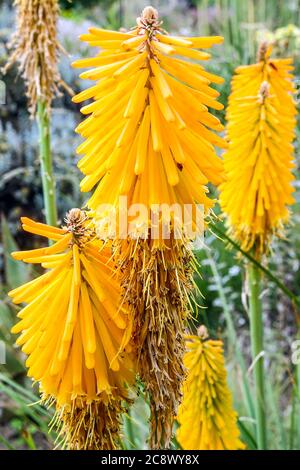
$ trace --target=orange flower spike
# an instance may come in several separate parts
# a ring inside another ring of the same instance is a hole
[[[184,38],[172,36],[163,30],[155,7],[146,7],[137,21],[136,27],[127,32],[116,32],[93,28],[82,39],[102,49],[97,57],[76,61],[75,66],[89,68],[80,76],[95,81],[94,86],[74,97],[75,103],[91,99],[91,103],[82,108],[82,113],[90,116],[76,128],[85,140],[77,150],[82,157],[78,165],[85,177],[81,185],[82,191],[94,190],[87,207],[93,209],[98,228],[103,222],[103,215],[99,209],[102,204],[111,204],[115,213],[124,214],[119,198],[125,199],[129,210],[137,204],[145,210],[137,222],[128,217],[116,236],[113,245],[114,255],[119,268],[123,296],[129,303],[133,316],[132,347],[138,359],[138,372],[150,397],[151,419],[150,447],[165,448],[170,445],[173,423],[181,397],[181,386],[185,374],[182,359],[184,348],[184,334],[193,286],[194,261],[189,242],[192,237],[184,234],[178,240],[175,236],[176,224],[180,226],[180,216],[170,211],[170,238],[162,236],[162,227],[166,225],[167,211],[154,210],[157,221],[153,223],[150,214],[153,205],[179,208],[183,212],[189,204],[190,226],[202,232],[202,227],[197,226],[196,203],[202,204],[204,215],[209,213],[215,202],[208,197],[207,182],[218,184],[223,181],[223,165],[214,146],[226,147],[226,143],[214,133],[223,130],[220,121],[210,113],[208,108],[223,109],[218,100],[219,94],[210,84],[223,82],[221,78],[209,73],[197,63],[186,61],[204,61],[210,57],[207,52],[197,50],[222,43],[223,38]],[[161,233],[156,237],[154,232],[157,228]]]
[[[220,202],[227,217],[230,232],[246,251],[255,248],[257,256],[268,251],[272,235],[281,235],[285,224],[289,221],[289,206],[295,202],[292,196],[294,190],[293,183],[294,153],[293,142],[296,136],[295,132],[297,111],[294,96],[295,88],[290,60],[280,59],[273,60],[270,56],[271,48],[264,43],[259,50],[259,62],[254,65],[238,68],[233,79],[232,91],[227,112],[227,130],[229,147],[224,156],[226,180],[220,187],[221,191]]]
[[[90,34],[83,35],[81,39],[102,49],[97,57],[75,61],[73,65],[77,67],[95,67],[81,74],[81,78],[94,80],[96,84],[92,88],[81,93],[74,98],[75,103],[92,98],[93,102],[81,109],[83,113],[91,115],[76,129],[86,140],[77,151],[85,154],[79,163],[80,169],[86,176],[81,187],[83,191],[89,191],[94,187],[98,188],[87,205],[95,211],[102,202],[115,204],[120,195],[127,195],[131,205],[134,192],[129,190],[143,178],[147,187],[151,182],[148,167],[145,162],[148,157],[145,153],[149,146],[154,149],[162,165],[155,165],[156,174],[160,167],[165,169],[167,175],[170,168],[187,162],[194,167],[194,174],[179,172],[165,182],[173,187],[171,203],[178,203],[185,186],[192,188],[188,196],[190,204],[201,201],[208,212],[211,207],[204,185],[193,184],[200,174],[208,175],[208,180],[218,184],[223,178],[223,166],[214,149],[215,145],[225,147],[225,143],[208,128],[223,130],[220,122],[209,114],[208,106],[222,110],[222,105],[217,102],[218,93],[210,87],[210,83],[221,83],[223,79],[207,73],[204,68],[183,59],[190,57],[195,60],[205,60],[210,56],[196,49],[210,47],[223,41],[222,37],[202,38],[182,38],[168,35],[161,27],[157,11],[151,7],[146,7],[137,21],[137,26],[128,32],[121,33],[90,27]],[[131,178],[131,184],[127,186],[126,194],[121,193],[121,180]],[[208,144],[211,148],[208,167],[205,149]],[[124,166],[132,149],[134,153],[130,161]],[[137,147],[134,140],[137,134],[139,138]],[[184,58],[180,61],[174,57],[179,55]],[[192,137],[193,145],[188,144]],[[101,165],[107,162],[106,169]],[[142,202],[135,198],[134,203]],[[197,124],[203,120],[203,126]],[[160,178],[167,177],[161,173]],[[149,199],[143,202],[150,204]],[[198,116],[201,110],[203,116]]]
[[[126,383],[130,377],[132,369],[132,362],[127,352],[129,339],[128,331],[132,329],[131,320],[125,306],[120,307],[120,290],[113,278],[115,268],[110,261],[111,255],[109,248],[104,247],[95,237],[94,229],[85,213],[78,209],[72,209],[66,216],[66,226],[60,229],[35,222],[26,218],[22,219],[23,227],[29,232],[58,240],[50,247],[22,252],[12,253],[15,259],[47,265],[48,272],[9,293],[15,303],[24,303],[28,304],[18,314],[21,320],[13,327],[12,332],[16,334],[20,333],[17,343],[28,356],[26,363],[29,377],[39,383],[43,402],[55,402],[57,425],[61,430],[66,446],[71,449],[113,449],[119,446],[119,418],[124,409],[122,402],[127,399]],[[82,261],[82,256],[93,268],[88,277],[86,271],[86,266]],[[109,303],[101,293],[109,291]],[[95,291],[94,281],[98,286]]]
[[[179,428],[176,433],[177,440],[184,450],[240,450],[246,448],[240,440],[236,414],[233,409],[231,394],[227,386],[226,371],[224,362],[222,341],[208,339],[207,329],[202,325],[199,329],[199,336],[186,336],[187,349],[184,360],[188,373],[183,389],[183,400],[178,413]]]

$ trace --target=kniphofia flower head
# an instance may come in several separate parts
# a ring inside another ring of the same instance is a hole
[[[13,52],[5,69],[9,68],[13,63],[17,62],[21,73],[24,78],[29,102],[29,110],[31,115],[35,115],[37,107],[38,100],[42,100],[46,105],[48,111],[50,110],[52,99],[59,94],[59,87],[65,87],[71,94],[72,92],[62,80],[59,72],[57,63],[59,54],[64,50],[57,40],[57,25],[59,10],[58,0],[15,0],[15,4],[17,8],[17,29],[12,39],[10,46]]]
[[[120,212],[120,197],[125,195],[127,208],[141,207],[146,208],[136,225],[132,224],[127,238],[120,237],[119,230],[114,244],[116,261],[119,265],[123,292],[131,307],[134,320],[133,342],[138,360],[138,372],[144,383],[150,398],[151,418],[151,431],[150,444],[152,448],[169,447],[173,422],[181,396],[181,387],[184,376],[182,359],[184,348],[184,329],[189,310],[189,298],[193,285],[192,253],[188,243],[190,239],[182,230],[182,237],[175,238],[175,219],[173,211],[169,221],[160,210],[161,205],[171,208],[175,206],[189,209],[191,222],[195,230],[196,203],[201,204],[206,215],[214,203],[208,196],[207,182],[218,184],[222,181],[222,163],[215,150],[215,146],[225,147],[224,141],[214,132],[224,129],[218,119],[209,113],[209,109],[223,109],[217,100],[219,93],[210,85],[223,82],[221,78],[209,73],[199,63],[211,57],[204,49],[223,42],[221,37],[192,38],[172,36],[165,32],[154,8],[146,7],[137,21],[136,27],[125,33],[93,28],[81,38],[93,46],[100,47],[101,51],[95,58],[76,61],[75,66],[89,68],[80,78],[95,80],[95,85],[74,98],[75,103],[91,99],[91,103],[82,108],[82,113],[90,116],[76,129],[86,139],[77,150],[83,156],[79,163],[80,170],[86,175],[81,184],[82,191],[94,190],[88,204],[99,220],[99,206],[110,204]],[[160,215],[157,225],[170,222],[170,236],[166,238],[148,233],[154,206]],[[140,236],[139,225],[146,228]]]
[[[101,52],[94,58],[79,60],[73,66],[90,69],[81,74],[81,78],[95,81],[95,85],[76,96],[73,100],[78,103],[92,98],[92,103],[84,106],[80,111],[88,117],[76,130],[86,139],[77,152],[84,155],[77,166],[86,175],[81,184],[81,189],[88,192],[94,188],[94,192],[87,205],[95,210],[103,203],[118,207],[119,196],[128,196],[128,205],[141,204],[148,208],[155,204],[202,204],[206,212],[214,204],[207,196],[207,182],[218,184],[222,181],[222,162],[216,154],[214,146],[224,147],[224,142],[215,132],[223,129],[218,119],[209,113],[209,108],[219,109],[223,107],[217,100],[219,94],[210,84],[222,83],[223,79],[208,72],[199,63],[211,58],[208,52],[200,50],[222,42],[222,37],[187,38],[168,35],[162,28],[156,10],[148,6],[137,20],[137,26],[128,32],[119,32],[93,28],[80,38],[92,46],[101,48]]]
[[[295,88],[292,72],[293,68],[291,59],[270,59],[271,48],[263,44],[260,49],[259,55],[260,61],[256,64],[238,68],[233,79],[232,88],[227,114],[227,130],[229,147],[224,156],[226,180],[220,187],[221,191],[220,203],[228,219],[230,230],[235,238],[245,250],[255,249],[257,255],[265,252],[268,248],[270,237],[273,233],[280,235],[284,225],[289,219],[289,207],[294,201],[292,194],[294,190],[292,183],[294,179],[292,172],[294,153],[293,142],[295,138],[296,108],[294,97]]]
[[[229,100],[230,102],[237,98],[255,96],[258,94],[262,83],[266,80],[270,85],[272,94],[276,94],[279,98],[293,102],[293,94],[295,91],[294,77],[292,73],[294,69],[293,64],[293,59],[289,58],[272,58],[272,45],[267,42],[262,42],[258,50],[257,59],[257,63],[244,66],[237,67],[235,74],[232,80],[232,91]]]
[[[55,403],[57,411],[57,423],[62,425],[62,433],[68,447],[77,448],[111,449],[118,445],[119,420],[123,401],[127,396],[125,383],[131,381],[132,364],[129,355],[129,342],[131,331],[131,323],[126,309],[120,300],[120,290],[111,261],[111,250],[102,246],[97,239],[84,212],[78,209],[72,209],[67,215],[65,228],[57,228],[35,222],[27,217],[22,218],[22,226],[25,231],[45,237],[55,242],[52,246],[27,251],[15,252],[12,256],[27,263],[39,264],[48,271],[32,281],[8,293],[16,304],[27,304],[18,314],[20,321],[12,329],[13,333],[21,333],[17,341],[28,358],[26,362],[29,377],[39,384],[43,401]]]
[[[223,341],[209,339],[206,328],[202,326],[199,330],[199,336],[193,335],[187,336],[187,350],[184,359],[188,374],[183,389],[183,400],[179,408],[178,417],[179,426],[176,436],[181,447],[186,450],[239,450],[245,447],[240,440],[237,422],[237,415],[233,409],[231,393],[228,388],[223,353]]]

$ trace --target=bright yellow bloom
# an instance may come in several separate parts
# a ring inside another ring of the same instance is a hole
[[[243,450],[244,446],[239,437],[239,430],[237,424],[237,415],[233,409],[231,394],[227,386],[226,373],[223,354],[223,341],[207,339],[207,333],[205,327],[200,327],[201,332],[199,336],[187,336],[187,349],[184,360],[188,372],[183,391],[183,400],[180,406],[178,416],[179,427],[176,436],[179,443],[184,450]]]
[[[254,247],[258,254],[267,251],[269,239],[272,233],[280,234],[283,225],[289,218],[288,206],[294,202],[292,195],[294,189],[292,183],[294,177],[291,171],[294,167],[293,159],[294,151],[292,144],[295,138],[296,108],[293,94],[295,90],[290,59],[279,59],[273,60],[269,59],[270,48],[257,64],[238,68],[234,77],[227,115],[227,130],[229,147],[224,156],[226,180],[221,186],[221,205],[228,218],[230,230],[243,249],[248,250]],[[262,46],[260,54],[265,50]]]
[[[262,83],[266,81],[270,83],[271,90],[271,94],[276,95],[278,99],[285,103],[294,103],[293,94],[295,91],[295,86],[293,82],[294,77],[292,73],[294,69],[293,64],[293,59],[289,58],[285,59],[280,58],[274,59],[271,57],[272,51],[272,45],[263,42],[260,47],[258,52],[257,63],[251,65],[241,66],[236,69],[235,74],[232,80],[232,92],[229,101],[230,105],[235,99],[252,96],[256,96],[259,92]],[[227,112],[230,114],[230,110]]]
[[[156,10],[149,6],[137,20],[137,27],[127,32],[118,32],[92,28],[81,39],[102,50],[95,58],[76,61],[73,65],[77,67],[93,68],[81,74],[81,78],[95,80],[95,85],[76,96],[73,101],[80,102],[93,98],[93,103],[83,106],[82,113],[89,116],[76,130],[86,139],[77,152],[84,155],[77,166],[86,175],[81,184],[82,191],[95,190],[87,205],[94,210],[104,202],[117,206],[120,194],[128,196],[128,205],[141,202],[148,208],[153,204],[192,204],[196,202],[204,205],[206,210],[214,204],[207,196],[207,182],[218,184],[222,181],[222,162],[216,154],[214,146],[225,147],[225,142],[214,133],[223,129],[218,119],[209,113],[208,107],[219,110],[223,107],[217,100],[219,93],[209,85],[222,83],[223,79],[208,72],[196,62],[209,59],[211,55],[197,49],[205,49],[224,40],[220,37],[210,37],[194,38],[170,36],[161,29]]]
[[[112,251],[101,245],[90,228],[84,213],[78,209],[73,209],[67,214],[66,227],[61,229],[35,222],[27,218],[22,218],[22,225],[24,230],[47,238],[56,242],[49,247],[13,253],[13,258],[28,263],[39,264],[48,271],[34,280],[10,292],[13,302],[17,304],[23,303],[28,304],[17,314],[21,321],[12,329],[12,333],[21,333],[17,341],[28,358],[26,362],[28,369],[28,376],[39,383],[43,401],[56,402],[58,420],[63,419],[63,434],[67,433],[67,445],[74,448],[113,448],[117,445],[118,429],[118,415],[122,407],[122,399],[126,397],[125,383],[131,380],[132,362],[124,352],[129,350],[128,344],[131,332],[130,321],[125,307],[120,302],[120,289],[117,281],[113,276],[114,270],[110,260]],[[114,418],[115,423],[109,422]]]
[[[209,59],[210,55],[201,50],[223,42],[221,37],[201,38],[173,37],[162,30],[157,11],[148,6],[137,20],[137,26],[126,33],[93,28],[81,39],[103,50],[95,57],[77,61],[74,66],[90,68],[80,76],[95,81],[95,85],[79,94],[73,101],[80,102],[90,99],[94,100],[82,108],[82,113],[90,116],[76,129],[85,139],[77,151],[83,156],[78,165],[85,176],[81,184],[82,191],[95,190],[87,205],[97,212],[101,204],[111,204],[118,212],[120,196],[126,196],[128,208],[137,203],[147,210],[126,240],[117,238],[114,244],[115,257],[120,267],[120,275],[123,292],[132,310],[133,320],[133,344],[138,361],[138,372],[150,397],[151,419],[151,448],[169,447],[173,422],[181,396],[181,386],[184,378],[183,357],[185,324],[190,308],[190,296],[193,285],[192,252],[188,245],[189,237],[184,234],[181,239],[176,239],[173,211],[169,220],[171,231],[169,239],[155,238],[152,233],[145,241],[138,228],[145,226],[148,235],[150,213],[154,205],[189,207],[191,223],[195,231],[195,203],[202,204],[206,215],[214,203],[208,196],[207,182],[218,184],[223,180],[223,166],[214,146],[225,147],[225,143],[215,132],[223,129],[218,119],[211,114],[208,108],[223,109],[217,100],[219,93],[210,85],[222,83],[222,79],[208,72],[197,62]],[[158,227],[164,219],[163,213],[157,223]]]

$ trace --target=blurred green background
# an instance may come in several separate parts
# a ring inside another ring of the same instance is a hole
[[[6,365],[0,365],[0,448],[17,449],[44,449],[52,447],[54,436],[48,434],[47,425],[51,413],[39,405],[27,406],[38,400],[37,391],[25,377],[24,356],[15,348],[10,329],[15,320],[16,310],[9,302],[6,292],[35,274],[9,258],[9,253],[17,247],[24,248],[40,244],[38,239],[20,233],[19,218],[23,214],[43,221],[43,204],[38,159],[38,133],[36,124],[28,118],[22,82],[13,68],[5,77],[0,77],[6,83],[6,105],[0,105],[0,203],[1,225],[0,254],[0,339],[6,343]],[[274,53],[279,56],[294,56],[298,83],[300,73],[300,0],[170,0],[166,1],[153,1],[152,5],[158,8],[167,30],[186,35],[225,35],[224,46],[213,48],[213,58],[208,64],[208,68],[225,78],[225,84],[220,88],[222,101],[226,107],[230,87],[230,81],[235,67],[255,60],[258,43],[265,38],[275,41]],[[229,379],[240,421],[242,436],[250,448],[255,448],[251,410],[245,398],[245,376],[251,392],[252,380],[250,366],[249,334],[243,266],[234,250],[228,250],[224,242],[208,231],[205,248],[197,252],[201,265],[201,275],[196,278],[203,295],[198,321],[206,323],[213,335],[220,336],[225,340]],[[291,303],[267,278],[263,298],[265,315],[268,419],[270,447],[277,449],[300,448],[300,412],[299,399],[293,400],[291,345],[297,336],[297,314]],[[93,24],[112,29],[133,26],[137,17],[146,4],[142,1],[102,0],[61,0],[61,16],[59,22],[59,37],[68,54],[61,58],[60,69],[64,80],[77,92],[87,85],[78,79],[78,71],[71,68],[73,59],[90,54],[86,45],[81,43],[77,37]],[[73,105],[69,96],[63,95],[53,103],[52,140],[60,219],[69,208],[84,205],[85,196],[79,192],[80,173],[76,166],[77,159],[75,151],[80,139],[73,130],[81,119],[78,106]],[[293,223],[288,227],[286,238],[274,243],[270,268],[296,295],[300,295],[300,197],[299,170],[297,170],[296,197],[297,203],[293,209]],[[148,408],[141,397],[129,416],[125,420],[125,448],[139,448],[145,446]],[[0,68],[7,62],[9,38],[14,28],[14,10],[11,1],[0,0]],[[299,163],[299,127],[297,131],[296,154]],[[239,349],[244,361],[245,371],[239,359]],[[224,121],[224,112],[217,115]],[[218,224],[223,231],[223,221]]]

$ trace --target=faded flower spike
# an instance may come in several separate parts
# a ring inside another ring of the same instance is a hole
[[[29,100],[29,110],[32,116],[36,114],[37,104],[40,99],[45,104],[48,112],[50,111],[53,98],[59,94],[59,87],[65,87],[72,95],[72,92],[62,80],[59,73],[57,61],[59,54],[64,51],[57,39],[57,26],[59,7],[57,0],[15,0],[15,4],[17,8],[17,29],[12,39],[10,46],[13,52],[6,67],[7,70],[13,63],[17,62],[21,73],[24,78],[27,89],[27,96]]]
[[[184,358],[184,362],[188,371],[188,375],[183,387],[183,401],[179,408],[178,418],[179,426],[176,435],[178,442],[184,450],[240,450],[246,448],[240,440],[237,422],[237,415],[233,409],[231,394],[227,386],[226,373],[223,354],[223,341],[209,339],[206,328],[200,327],[198,336],[187,336],[187,351]]]
[[[281,235],[283,225],[289,221],[289,207],[294,201],[292,195],[294,191],[293,184],[294,152],[293,143],[295,136],[296,116],[297,112],[293,95],[295,91],[292,72],[292,60],[288,59],[271,60],[269,57],[270,51],[264,48],[260,53],[261,60],[258,64],[238,68],[235,75],[227,115],[227,130],[229,147],[224,156],[226,180],[221,186],[221,205],[228,218],[230,230],[235,238],[246,251],[254,248],[257,255],[267,252],[271,234]]]
[[[114,449],[119,446],[120,428],[120,418],[127,398],[126,383],[132,382],[132,364],[129,354],[130,349],[128,343],[130,338],[131,322],[125,307],[120,304],[120,292],[118,284],[113,276],[114,271],[110,262],[111,252],[95,239],[95,235],[84,212],[78,209],[72,209],[66,216],[66,226],[60,229],[36,222],[25,217],[21,219],[25,231],[45,237],[55,242],[52,246],[33,250],[13,253],[13,258],[28,263],[39,264],[48,271],[34,280],[10,292],[13,302],[17,304],[27,304],[18,314],[20,320],[11,331],[16,334],[20,333],[17,343],[28,357],[26,364],[28,368],[28,376],[40,384],[42,401],[56,406],[55,422],[60,430],[63,445],[69,449]]]
[[[138,372],[149,395],[151,412],[150,448],[167,448],[170,444],[173,423],[181,397],[181,387],[185,375],[183,360],[185,323],[190,312],[190,297],[193,287],[193,256],[189,243],[192,237],[184,232],[177,236],[173,207],[188,208],[191,215],[191,225],[197,230],[195,218],[197,202],[203,206],[202,220],[214,203],[208,196],[207,182],[218,184],[223,180],[223,167],[214,146],[225,147],[225,143],[215,132],[223,129],[218,119],[211,115],[208,108],[223,109],[217,100],[219,93],[211,87],[211,83],[222,83],[222,79],[208,72],[197,62],[209,59],[211,55],[201,50],[222,42],[222,37],[202,38],[173,37],[166,33],[155,9],[147,6],[137,20],[137,26],[128,32],[117,32],[94,28],[81,38],[93,46],[100,47],[101,51],[96,57],[77,61],[74,66],[92,68],[82,74],[81,78],[95,80],[95,85],[74,98],[75,103],[91,99],[92,103],[82,107],[82,113],[90,116],[76,129],[85,139],[77,151],[85,156],[79,161],[79,168],[86,175],[81,184],[82,191],[95,190],[87,205],[96,212],[96,221],[100,220],[99,207],[103,204],[110,204],[121,213],[136,206],[147,208],[125,238],[118,233],[113,244],[116,262],[119,266],[123,295],[131,308],[133,319],[133,344],[138,362]],[[170,232],[168,237],[154,235],[152,229],[165,223],[164,214],[159,210],[162,205],[171,210]],[[120,206],[121,197],[125,196],[127,206],[123,212]],[[153,224],[152,214],[159,216]]]

